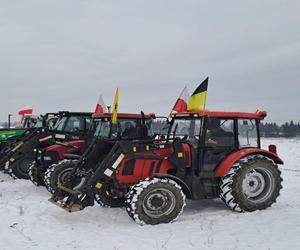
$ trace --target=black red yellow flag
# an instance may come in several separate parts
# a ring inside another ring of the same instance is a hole
[[[208,76],[196,89],[189,99],[188,104],[188,108],[187,106],[188,111],[192,111],[193,110],[195,111],[200,110],[204,110],[205,108],[207,96],[208,82]]]

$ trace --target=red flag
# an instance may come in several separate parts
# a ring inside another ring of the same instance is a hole
[[[96,105],[95,112],[93,113],[98,114],[104,114],[102,113],[106,112],[106,107],[104,103],[104,101],[102,97],[102,95],[100,95],[98,101]]]
[[[181,112],[186,112],[187,110],[187,103],[189,99],[189,94],[187,88],[188,87],[184,87],[184,88],[176,102],[172,110],[173,111],[180,113]]]
[[[24,115],[22,116],[27,115],[32,115],[33,111],[33,106],[31,105],[29,106],[27,106],[18,111],[19,116],[20,115]]]

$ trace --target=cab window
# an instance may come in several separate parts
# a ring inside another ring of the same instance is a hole
[[[194,143],[196,143],[199,139],[200,132],[201,126],[201,119],[193,119],[185,118],[181,118],[179,119],[175,119],[172,125],[170,132],[170,137],[174,137],[185,138],[190,141]]]
[[[141,120],[139,119],[134,120],[124,119],[120,119],[119,121],[118,119],[117,129],[117,133],[113,134],[113,136],[125,139],[134,138],[149,137],[153,136],[152,123],[152,121],[146,121],[145,126],[143,126]]]
[[[142,126],[141,120],[139,119],[135,120],[129,119],[118,119],[116,127],[112,130],[112,125],[110,120],[102,119],[104,120],[100,120],[97,124],[97,127],[95,132],[95,136],[102,138],[106,138],[117,139],[121,138],[124,139],[132,139],[136,138],[149,137],[153,136],[152,125],[151,121],[146,121],[146,127]]]
[[[61,131],[63,131],[67,118],[68,117],[63,117],[59,119],[55,125],[55,126],[54,130]]]
[[[255,148],[258,147],[258,138],[256,121],[253,119],[239,119],[238,122],[238,134],[239,146],[240,148],[255,147]]]
[[[68,120],[65,127],[64,131],[67,132],[83,132],[85,130],[84,117],[71,116]]]
[[[206,139],[205,141],[207,146],[215,146],[230,147],[234,147],[234,121],[235,120],[231,119],[208,118],[207,117],[206,126]]]
[[[108,121],[103,121],[105,120],[98,122],[96,128],[96,130],[94,134],[95,137],[104,138],[109,138],[110,134],[110,122]]]

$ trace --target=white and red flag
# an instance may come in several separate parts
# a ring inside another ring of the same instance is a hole
[[[178,113],[185,112],[187,111],[187,105],[189,98],[190,97],[186,86],[185,86],[176,102],[172,110],[172,112],[174,111]]]
[[[18,114],[23,116],[26,115],[32,115],[33,111],[33,105],[28,105],[30,106],[27,106],[23,108],[18,111]]]
[[[102,97],[102,95],[100,95],[98,101],[96,105],[95,112],[93,113],[98,114],[102,114],[106,112],[106,107],[104,101]]]

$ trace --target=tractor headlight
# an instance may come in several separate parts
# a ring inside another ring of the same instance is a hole
[[[52,159],[52,157],[50,156],[45,156],[42,158],[46,161],[51,161]]]

